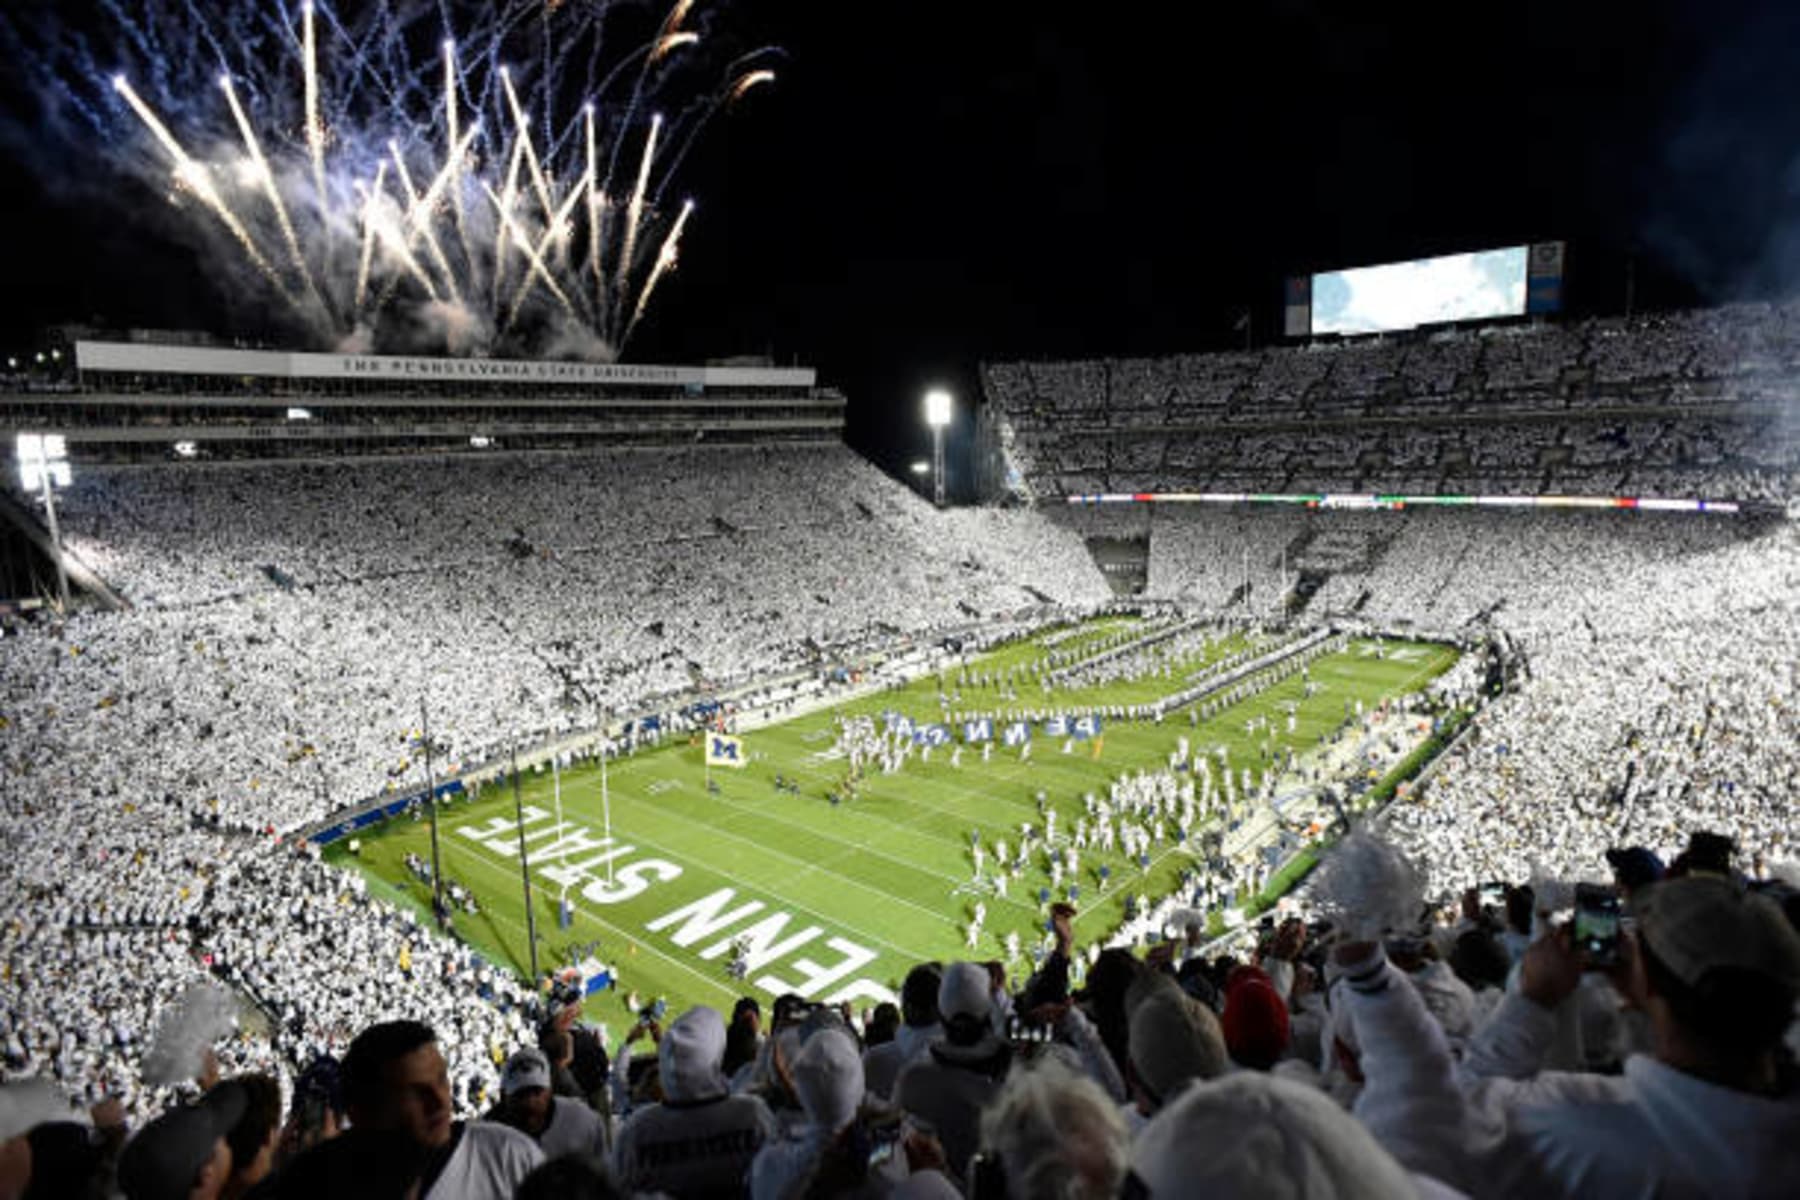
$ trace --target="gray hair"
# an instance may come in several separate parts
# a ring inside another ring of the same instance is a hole
[[[981,1118],[981,1145],[1002,1161],[1010,1197],[1050,1200],[1113,1200],[1127,1169],[1131,1140],[1119,1108],[1100,1086],[1051,1057],[1033,1066],[1014,1070]]]

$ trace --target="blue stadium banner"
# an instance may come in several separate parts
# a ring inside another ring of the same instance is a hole
[[[953,738],[949,726],[940,723],[918,727],[914,734],[914,740],[918,745],[928,747],[939,747],[949,744]]]
[[[983,743],[992,741],[994,736],[993,721],[987,717],[965,722],[963,727],[964,741],[970,744]]]
[[[1032,738],[1031,725],[1027,722],[1015,722],[1006,726],[1002,732],[1001,739],[1004,746],[1009,747],[1017,747],[1029,742]]]
[[[747,767],[748,763],[741,738],[714,733],[708,735],[705,760],[707,766],[718,766],[740,769]]]
[[[1055,715],[1044,721],[1043,728],[1044,737],[1056,738],[1067,737],[1069,730],[1069,721],[1067,717],[1062,715]]]
[[[915,725],[911,718],[897,712],[885,713],[886,730],[903,738],[910,738],[914,735]]]
[[[426,799],[426,791],[421,791],[391,800],[378,806],[361,811],[339,825],[314,833],[308,840],[316,845],[325,846],[398,815],[415,805],[423,804]],[[437,785],[435,795],[440,798],[451,798],[461,796],[466,789],[460,780],[451,780]]]
[[[1069,733],[1078,740],[1086,740],[1099,736],[1102,730],[1102,720],[1098,715],[1090,714],[1073,719],[1069,725]]]

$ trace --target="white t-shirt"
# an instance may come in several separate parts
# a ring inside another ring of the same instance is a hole
[[[459,1144],[427,1194],[424,1200],[511,1200],[520,1181],[545,1159],[543,1153],[531,1138],[511,1128],[491,1122],[469,1122],[462,1127]]]

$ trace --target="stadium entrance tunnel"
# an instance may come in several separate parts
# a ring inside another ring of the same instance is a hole
[[[1329,572],[1302,570],[1298,575],[1292,590],[1287,597],[1287,613],[1290,618],[1298,615],[1305,610],[1331,577]]]
[[[1094,536],[1085,539],[1086,548],[1116,596],[1140,596],[1147,590],[1149,575],[1149,536],[1129,537],[1112,537]]]

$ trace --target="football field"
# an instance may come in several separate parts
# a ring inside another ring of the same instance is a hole
[[[1150,629],[1131,618],[1115,618],[1011,643],[936,675],[743,734],[745,769],[706,768],[701,739],[683,737],[610,761],[603,800],[599,765],[587,762],[560,773],[560,808],[551,770],[527,772],[522,781],[523,825],[516,821],[511,783],[489,784],[477,799],[446,804],[439,816],[444,875],[477,897],[478,913],[456,912],[456,932],[499,966],[529,974],[527,926],[519,857],[521,832],[530,864],[540,967],[548,971],[590,951],[617,973],[618,990],[588,1007],[595,1019],[625,1018],[625,997],[727,1008],[739,995],[799,992],[813,999],[862,1003],[885,997],[915,962],[957,958],[1006,959],[1005,935],[1017,932],[1028,955],[1044,925],[1042,897],[1053,885],[1041,848],[1001,896],[993,886],[995,840],[1017,845],[1022,824],[1043,825],[1038,794],[1058,813],[1060,843],[1084,811],[1084,794],[1103,796],[1120,775],[1167,769],[1182,737],[1217,769],[1221,748],[1231,771],[1256,773],[1293,746],[1304,770],[1355,709],[1416,691],[1455,663],[1456,649],[1432,643],[1354,641],[1311,662],[1312,696],[1297,673],[1197,721],[1178,709],[1159,722],[1104,719],[1098,736],[1082,739],[1035,734],[1028,757],[1016,748],[965,746],[954,764],[950,745],[914,754],[892,773],[868,768],[851,797],[841,799],[851,768],[839,745],[839,717],[903,714],[922,726],[944,720],[946,697],[955,713],[1068,712],[1142,703],[1176,692],[1232,656],[1275,648],[1275,638],[1223,631],[1177,639],[1106,678],[1075,681],[1048,697],[1030,671],[1047,668],[1049,653],[1080,663]],[[1077,945],[1104,941],[1120,925],[1128,896],[1166,897],[1195,868],[1200,834],[1232,818],[1220,815],[1180,845],[1173,835],[1148,848],[1146,869],[1135,856],[1089,848],[1053,895],[1078,888]],[[402,817],[327,850],[328,859],[364,872],[372,891],[425,914],[431,886],[406,860],[431,860],[428,823]],[[977,902],[987,911],[978,944],[970,949],[966,927]],[[971,834],[979,834],[988,861],[977,883]],[[573,910],[572,926],[559,928],[559,900]],[[749,966],[743,981],[727,973],[735,957]]]

